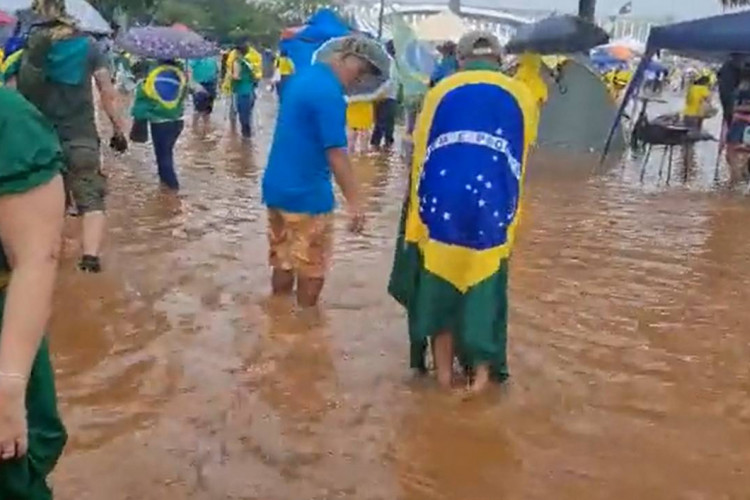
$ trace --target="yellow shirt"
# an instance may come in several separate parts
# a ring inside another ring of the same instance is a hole
[[[703,117],[704,113],[704,105],[711,94],[711,90],[706,86],[693,84],[688,88],[685,105],[684,115],[688,117]]]
[[[372,101],[353,101],[348,104],[347,109],[347,124],[350,129],[360,131],[365,131],[371,129],[374,125],[374,107]]]
[[[245,59],[250,65],[252,69],[254,77],[258,83],[262,78],[263,67],[262,66],[262,56],[258,51],[251,47],[249,47],[247,52],[244,57]],[[232,69],[239,55],[238,50],[233,49],[227,58],[226,64],[227,70],[222,86],[222,92],[228,95],[232,93]]]
[[[278,57],[276,62],[276,66],[281,76],[288,76],[293,74],[295,70],[293,61],[288,57]]]

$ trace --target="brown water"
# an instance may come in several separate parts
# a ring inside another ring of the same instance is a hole
[[[150,150],[142,146],[109,166],[111,222],[105,274],[93,277],[74,273],[74,247],[64,265],[51,329],[62,409],[72,439],[53,479],[59,499],[456,500],[541,499],[748,499],[750,492],[750,204],[744,196],[711,188],[713,163],[706,159],[686,184],[658,182],[658,154],[642,185],[636,163],[602,172],[581,161],[565,166],[559,158],[534,160],[527,185],[524,219],[511,273],[510,361],[513,378],[505,387],[473,402],[440,394],[429,381],[414,380],[408,369],[405,315],[385,292],[406,172],[396,158],[362,156],[354,164],[369,199],[370,224],[365,236],[347,235],[344,220],[338,220],[336,254],[320,318],[298,317],[285,304],[269,301],[264,212],[259,202],[259,181],[271,126],[264,122],[252,147],[229,134],[221,111],[207,134],[186,130],[177,149],[184,192],[178,199],[158,192]],[[269,117],[272,104],[265,98],[258,116]]]

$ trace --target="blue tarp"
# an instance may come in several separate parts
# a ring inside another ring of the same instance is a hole
[[[657,27],[652,28],[647,45],[647,50],[659,50],[664,49],[676,52],[691,53],[717,53],[726,55],[737,52],[745,52],[750,53],[750,11],[739,12]]]
[[[665,49],[685,55],[710,55],[719,60],[728,58],[730,54],[739,53],[750,54],[750,10],[734,13],[721,15],[652,28],[647,44],[646,51],[627,89],[604,149],[603,160],[607,154],[611,140],[629,102],[641,85],[643,77],[655,54],[659,51]]]
[[[324,43],[333,38],[344,36],[353,30],[333,11],[329,9],[321,9],[308,19],[304,27],[291,38],[280,42],[280,49],[285,50],[294,63],[296,70],[309,66],[312,60],[313,53]]]

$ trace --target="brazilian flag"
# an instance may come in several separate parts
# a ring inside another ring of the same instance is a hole
[[[415,147],[408,194],[404,207],[388,293],[407,309],[412,367],[424,371],[428,339],[442,331],[451,330],[460,358],[465,366],[489,363],[493,377],[500,382],[508,377],[506,351],[508,262],[520,213],[526,158],[537,129],[537,104],[527,86],[496,71],[472,70],[460,72],[443,80],[427,94],[415,131]]]

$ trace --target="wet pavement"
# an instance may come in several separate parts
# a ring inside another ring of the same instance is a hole
[[[222,109],[207,132],[188,127],[177,148],[183,191],[178,199],[159,191],[151,151],[142,145],[115,162],[108,153],[111,222],[104,275],[87,277],[74,271],[75,248],[69,240],[51,327],[61,406],[72,439],[53,478],[58,499],[455,500],[542,499],[746,499],[750,492],[750,201],[741,194],[712,186],[715,145],[700,146],[700,164],[683,184],[679,172],[670,186],[658,178],[658,154],[641,184],[637,160],[602,170],[592,162],[539,156],[530,164],[522,226],[511,268],[510,383],[472,402],[441,394],[430,381],[416,379],[409,373],[405,315],[385,292],[407,172],[398,158],[381,155],[360,156],[354,166],[368,197],[369,227],[363,236],[346,234],[344,218],[337,219],[337,247],[320,317],[299,316],[286,303],[269,299],[264,215],[259,184],[271,129],[272,99],[265,96],[256,115],[257,136],[251,145],[230,134]],[[72,221],[67,236],[77,235]]]

